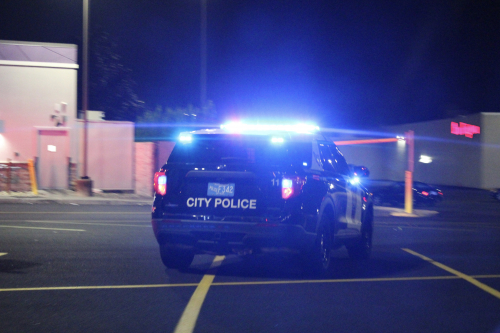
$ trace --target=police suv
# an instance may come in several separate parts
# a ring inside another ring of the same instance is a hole
[[[364,259],[369,257],[372,245],[373,219],[373,206],[370,193],[351,174],[342,154],[334,143],[323,136],[317,127],[305,125],[287,126],[262,126],[231,123],[216,129],[199,130],[181,134],[167,162],[154,177],[155,196],[152,211],[152,226],[160,248],[161,259],[167,268],[188,268],[196,253],[250,253],[270,249],[286,249],[301,253],[310,267],[320,272],[327,272],[331,265],[330,251],[345,245],[351,258]]]

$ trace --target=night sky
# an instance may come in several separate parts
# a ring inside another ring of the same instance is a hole
[[[382,1],[208,0],[208,67],[207,97],[214,102],[218,112],[226,117],[273,117],[285,120],[311,119],[319,124],[342,128],[362,128],[444,118],[453,115],[500,110],[500,1],[417,1]],[[132,77],[137,83],[137,94],[149,109],[159,105],[173,107],[200,104],[200,0],[90,0],[90,34],[100,31],[107,32],[116,43],[124,65],[132,69]],[[82,29],[82,0],[0,0],[0,39],[78,44],[81,51]]]

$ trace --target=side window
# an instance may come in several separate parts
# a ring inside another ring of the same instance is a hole
[[[341,152],[338,149],[335,145],[330,145],[329,147],[331,151],[333,156],[333,160],[332,160],[338,173],[348,176],[350,173],[349,168],[345,159]]]
[[[323,164],[323,168],[327,171],[333,172],[335,171],[334,164],[335,163],[334,158],[332,155],[331,151],[327,145],[323,143],[318,143],[319,150],[322,164]]]

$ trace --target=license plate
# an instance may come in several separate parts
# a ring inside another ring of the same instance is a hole
[[[430,194],[432,195],[436,195],[439,194],[435,191],[430,191]]]
[[[207,196],[229,197],[234,197],[235,184],[233,183],[226,184],[214,183],[208,183]]]

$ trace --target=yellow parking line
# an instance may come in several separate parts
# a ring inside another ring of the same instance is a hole
[[[480,282],[471,276],[467,275],[445,265],[435,261],[427,257],[416,252],[406,248],[401,248],[405,251],[424,260],[429,262],[434,265],[465,280],[479,288],[483,290],[500,299],[500,292]]]
[[[331,283],[362,282],[404,281],[435,280],[445,280],[460,279],[458,276],[445,276],[412,277],[390,278],[377,278],[355,279],[310,280],[295,280],[273,281],[260,281],[238,282],[227,282],[211,283],[211,286],[235,286],[258,285],[296,284]],[[46,291],[69,290],[81,290],[104,289],[130,289],[153,288],[186,287],[200,286],[196,283],[188,283],[184,284],[161,284],[139,285],[127,285],[105,286],[77,286],[55,287],[41,287],[19,288],[8,288],[0,289],[0,292],[33,291]]]
[[[47,230],[66,231],[75,231],[84,232],[87,230],[79,229],[72,229],[54,228],[35,227],[30,227],[12,226],[6,226],[0,225],[0,228],[9,228],[28,229],[32,229],[43,230]]]
[[[225,257],[226,256],[216,256],[213,261],[209,269],[209,274],[204,275],[201,281],[193,294],[180,319],[173,333],[190,333],[194,331],[195,325],[202,305],[215,276],[216,268],[220,266]]]
[[[129,289],[152,288],[180,287],[194,287],[198,285],[197,283],[189,283],[185,284],[162,284],[140,285],[128,285],[106,286],[78,286],[56,287],[42,287],[20,288],[8,288],[0,289],[0,292],[8,292],[31,291],[48,291],[71,290],[88,290],[111,289]]]
[[[9,253],[0,253],[0,256],[7,255]]]
[[[313,280],[293,280],[271,281],[259,281],[237,282],[223,282],[211,283],[210,286],[243,286],[252,285],[305,284],[334,283],[370,282],[387,282],[410,281],[415,281],[450,280],[455,280],[462,279],[461,277],[453,275],[448,275],[444,276],[405,277],[395,278],[374,278],[352,279]],[[0,289],[1,292],[43,291],[74,290],[87,290],[110,289],[132,289],[155,288],[186,287],[196,287],[200,285],[197,283],[181,283],[177,284],[159,284],[139,285],[83,286],[51,287],[10,288]],[[500,275],[475,275],[471,278],[500,278]],[[8,253],[0,253],[0,255],[4,255]]]

